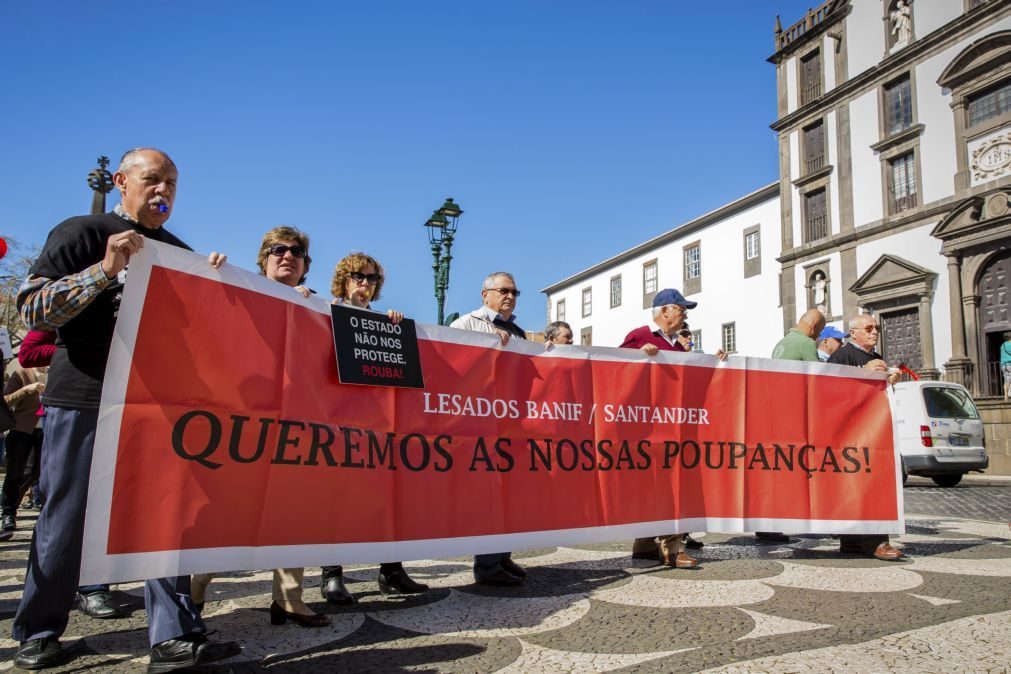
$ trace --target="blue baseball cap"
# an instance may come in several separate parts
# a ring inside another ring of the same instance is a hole
[[[818,340],[819,341],[829,338],[833,338],[841,340],[847,337],[847,335],[834,326],[826,326],[819,335]]]
[[[680,305],[688,309],[692,309],[697,306],[697,302],[689,301],[676,289],[667,288],[659,291],[654,297],[652,306],[655,308],[673,304]]]

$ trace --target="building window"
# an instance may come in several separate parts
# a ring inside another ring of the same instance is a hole
[[[592,346],[592,327],[585,327],[581,329],[580,336],[580,344],[584,346]]]
[[[968,126],[973,127],[987,120],[1001,115],[1011,110],[1011,79],[972,97],[968,100]]]
[[[702,352],[702,329],[691,331],[693,345],[691,351],[696,352]]]
[[[891,135],[908,128],[913,124],[912,86],[910,78],[908,74],[884,87],[885,125],[886,135]]]
[[[915,166],[915,152],[909,152],[889,160],[890,190],[892,195],[891,208],[891,214],[899,213],[917,206],[917,190]]]
[[[610,278],[610,306],[612,309],[621,305],[622,282],[621,275]]]
[[[745,236],[745,259],[750,260],[758,258],[760,254],[760,241],[759,239],[760,233],[756,231],[750,233]]]
[[[689,280],[699,278],[701,274],[700,244],[684,248],[685,280]]]
[[[809,174],[824,168],[825,162],[824,123],[821,120],[803,130],[803,137],[805,157],[805,172]]]
[[[722,349],[729,354],[736,353],[736,325],[733,321],[732,323],[727,323],[722,325]]]
[[[822,70],[820,54],[820,50],[814,50],[800,59],[800,85],[801,87],[800,98],[801,105],[806,104],[820,97],[822,88]]]
[[[643,308],[648,308],[652,306],[652,301],[658,290],[658,276],[657,261],[655,260],[643,264]]]
[[[556,306],[556,321],[566,321],[566,309],[565,300],[563,299],[557,301]]]
[[[592,310],[592,288],[586,288],[582,290],[582,317],[590,317]]]
[[[804,194],[804,225],[805,242],[811,242],[828,237],[828,226],[826,202],[826,188],[822,188]]]

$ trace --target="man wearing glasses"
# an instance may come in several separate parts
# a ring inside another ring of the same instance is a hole
[[[520,293],[511,274],[506,272],[494,272],[486,277],[482,285],[482,306],[454,321],[450,327],[488,333],[497,335],[504,347],[511,338],[526,339],[525,331],[516,323],[514,312],[516,301]],[[521,584],[526,575],[526,571],[511,559],[511,552],[475,555],[474,576],[478,584],[497,586],[516,586]]]
[[[875,351],[880,335],[880,328],[874,316],[863,314],[854,317],[849,321],[850,335],[849,342],[837,350],[828,360],[829,364],[848,365],[889,374],[888,383],[893,385],[899,378],[899,372],[889,372],[889,368],[881,355]],[[840,535],[840,551],[846,553],[872,554],[875,558],[887,561],[899,561],[905,556],[897,549],[891,546],[887,535]]]

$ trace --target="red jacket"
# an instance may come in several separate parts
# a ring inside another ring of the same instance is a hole
[[[29,331],[23,340],[18,353],[18,362],[23,367],[43,367],[49,365],[56,352],[56,333],[51,331],[44,332],[40,331]]]
[[[622,348],[640,348],[647,344],[654,344],[659,350],[674,351],[687,351],[678,341],[672,344],[659,334],[659,328],[655,331],[649,326],[643,326],[630,332],[620,346]]]

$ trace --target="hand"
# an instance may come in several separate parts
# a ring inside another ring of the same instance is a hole
[[[499,337],[501,341],[502,347],[508,344],[510,338],[510,334],[504,330],[495,327],[495,331]]]
[[[116,277],[129,263],[130,256],[140,250],[144,245],[144,237],[137,232],[132,230],[109,236],[105,255],[101,263],[101,267],[107,278],[111,279]]]
[[[894,370],[889,370],[887,381],[888,385],[893,385],[897,383],[901,377],[902,372],[896,369]]]
[[[312,294],[310,289],[304,286],[298,285],[294,289],[298,292],[305,298],[309,298]]]
[[[211,252],[208,258],[208,262],[210,266],[214,269],[218,269],[225,263],[227,259],[227,255],[216,252]]]
[[[884,373],[888,373],[888,368],[884,360],[879,359],[875,359],[865,364],[864,369]]]
[[[28,394],[42,393],[45,389],[45,385],[41,382],[33,382],[33,383],[26,385],[25,388]]]
[[[392,309],[387,311],[387,315],[391,322],[395,325],[401,322],[404,317],[403,313]]]
[[[659,350],[657,346],[652,344],[646,344],[641,347],[642,351],[647,355],[651,357],[656,356]]]
[[[554,347],[554,343],[550,340],[546,340],[544,344],[546,352],[547,351],[551,351]]]
[[[720,361],[726,361],[729,355],[719,347],[714,354]]]

